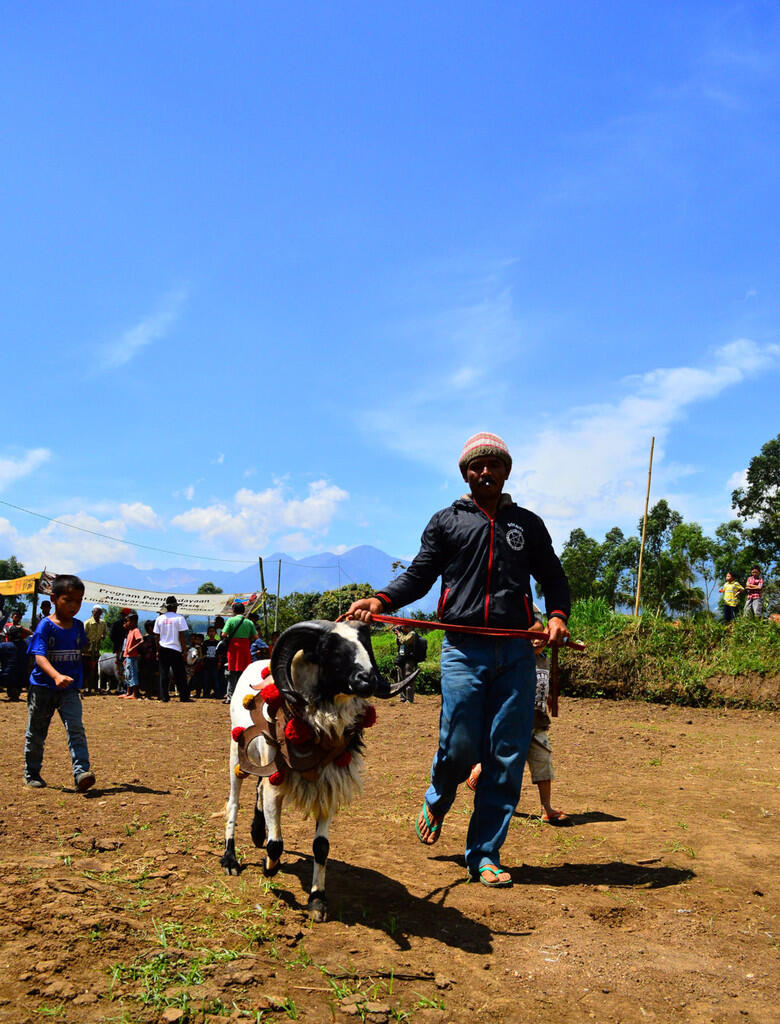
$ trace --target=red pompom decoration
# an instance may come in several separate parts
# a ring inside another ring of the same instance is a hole
[[[232,728],[231,733],[232,739],[237,742],[240,742],[242,736],[245,731],[245,727],[240,726],[236,726]]]
[[[372,705],[369,705],[364,712],[361,722],[361,726],[364,728],[369,728],[375,725],[377,718],[376,708]]]
[[[261,671],[261,678],[266,680],[271,673],[270,666],[265,666]]]
[[[346,767],[350,764],[352,759],[352,755],[350,751],[345,751],[334,759],[334,764],[341,768]]]
[[[280,706],[282,700],[282,696],[277,686],[273,683],[269,683],[260,690],[260,697],[274,710]]]
[[[274,786],[279,786],[284,780],[284,770],[278,770],[269,776],[268,779],[269,783]]]
[[[309,724],[300,718],[292,718],[287,723],[284,730],[285,736],[289,742],[295,745],[310,743],[314,736],[313,730]]]

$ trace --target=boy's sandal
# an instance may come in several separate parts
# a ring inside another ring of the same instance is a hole
[[[469,881],[478,881],[483,885],[489,888],[507,888],[512,887],[513,883],[511,878],[502,880],[499,876],[502,874],[509,874],[506,870],[491,864],[486,864],[479,868],[477,874],[469,872]]]
[[[421,811],[415,824],[415,829],[418,839],[423,845],[432,846],[438,841],[442,822],[432,823],[429,813],[433,815],[426,801],[424,801]],[[422,817],[430,834],[428,838],[424,838],[421,832],[420,821],[420,817]]]
[[[546,812],[542,813],[541,818],[542,822],[559,827],[568,827],[574,824],[568,815],[563,812],[558,811],[548,816]]]
[[[471,771],[467,780],[467,785],[472,791],[476,791],[481,773],[481,763],[472,767]]]

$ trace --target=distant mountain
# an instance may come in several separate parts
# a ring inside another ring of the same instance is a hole
[[[397,559],[370,545],[362,545],[340,555],[324,552],[298,560],[280,551],[263,558],[266,590],[271,594],[276,592],[279,563],[281,559],[280,594],[285,596],[293,592],[320,592],[351,583],[367,583],[376,589],[386,584],[394,574],[392,565]],[[116,586],[176,593],[194,593],[200,584],[210,581],[227,593],[250,593],[260,590],[259,566],[255,564],[234,572],[216,569],[139,569],[121,562],[101,564],[79,572],[84,579]],[[438,592],[434,591],[415,606],[427,611],[433,610],[438,599]]]

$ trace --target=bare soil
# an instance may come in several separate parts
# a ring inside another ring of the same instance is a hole
[[[369,767],[364,795],[333,823],[327,883],[330,918],[313,926],[304,913],[311,872],[312,825],[293,812],[287,817],[282,871],[272,881],[262,878],[262,854],[250,840],[252,789],[248,781],[236,840],[245,865],[239,878],[226,877],[220,867],[229,735],[227,708],[216,702],[133,702],[103,696],[85,698],[85,719],[98,786],[85,797],[74,793],[63,729],[55,718],[47,742],[44,791],[25,788],[21,778],[25,704],[0,703],[2,814],[0,818],[0,1022],[200,1020],[486,1022],[778,1021],[778,714],[766,711],[704,710],[602,700],[566,699],[551,732],[557,771],[553,802],[572,815],[575,826],[564,830],[540,823],[536,790],[528,780],[502,855],[516,884],[497,892],[465,881],[463,849],[472,796],[464,786],[434,848],[419,845],[414,830],[437,733],[438,698],[379,705],[379,723],[367,734]]]

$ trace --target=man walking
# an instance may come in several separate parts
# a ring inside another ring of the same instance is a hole
[[[496,435],[481,432],[467,441],[458,464],[470,492],[434,515],[423,533],[420,551],[406,571],[376,595],[353,603],[346,615],[369,623],[371,616],[418,601],[441,578],[438,617],[442,622],[470,626],[529,629],[534,623],[530,576],[539,582],[545,598],[551,644],[559,646],[568,640],[567,620],[570,608],[569,586],[542,519],[516,504],[502,489],[513,465],[506,443]],[[447,633],[442,645],[442,706],[439,741],[431,772],[431,782],[416,824],[418,839],[428,846],[436,842],[459,785],[467,779],[472,765],[481,760],[483,781],[477,789],[466,841],[466,861],[470,878],[490,887],[509,887],[512,877],[500,865],[499,855],[518,799],[533,725],[536,678],[534,653],[529,640]]]

